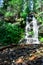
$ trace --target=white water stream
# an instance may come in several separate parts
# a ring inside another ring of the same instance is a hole
[[[25,32],[25,38],[24,38],[26,42],[24,43],[29,44],[39,44],[38,35],[38,28],[37,21],[34,16],[30,16],[30,17],[32,20],[31,22],[28,16],[26,17],[26,21]],[[33,12],[34,6],[34,1],[33,0],[29,0],[28,3],[30,12]],[[31,28],[30,24],[31,24],[34,26],[32,27],[33,31],[33,36],[30,36],[29,31],[30,33]],[[23,9],[23,13],[26,9],[26,2],[28,1],[24,0]],[[30,15],[32,15],[31,13]]]
[[[30,42],[28,41],[29,33],[28,33],[30,29],[30,25],[28,21],[28,17],[27,16],[26,21],[25,33],[26,34],[25,39],[27,40],[26,43]]]
[[[38,28],[37,21],[34,16],[32,21],[33,27],[33,34],[34,32],[33,39],[33,43],[39,44],[38,35]]]
[[[26,43],[28,44],[32,43],[30,44],[39,44],[38,35],[38,30],[37,19],[36,21],[35,17],[33,17],[31,22],[33,25],[33,36],[31,37],[28,36],[31,34],[27,33],[31,30],[30,22],[29,24],[28,18],[27,16],[26,20],[26,24],[25,31],[26,36],[25,34],[25,39],[27,40]]]
[[[32,16],[32,21],[29,24],[29,20],[27,19],[28,17],[26,18],[26,27],[25,27],[25,33],[26,35],[25,35],[25,38],[27,40],[26,43],[29,43],[30,44],[31,43],[31,44],[39,44],[39,40],[38,40],[38,25],[37,25],[37,21],[34,16]],[[30,9],[30,12],[33,12],[33,4],[34,4],[33,0],[29,0],[29,9]],[[29,32],[29,30],[31,30],[31,26],[30,26],[31,23],[32,22],[32,25],[33,25],[33,36],[32,37],[29,37],[30,34],[28,33]],[[28,30],[28,29],[30,29]],[[31,15],[31,14],[30,14]],[[31,17],[31,16],[30,16]]]

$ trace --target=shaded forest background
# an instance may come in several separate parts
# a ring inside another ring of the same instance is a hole
[[[0,45],[4,45],[15,44],[20,44],[18,43],[20,39],[25,37],[24,32],[25,34],[25,26],[26,16],[30,13],[29,2],[31,0],[26,0],[26,2],[25,4],[23,0],[5,0],[3,1],[3,5],[4,6],[0,7]],[[33,12],[37,20],[39,25],[41,25],[39,24],[43,25],[43,0],[33,0],[34,2],[34,8]],[[42,44],[43,41],[43,27],[42,25],[39,29],[39,39]],[[23,9],[23,5],[25,5],[24,8],[24,12]],[[33,34],[33,32],[28,32],[31,34]]]

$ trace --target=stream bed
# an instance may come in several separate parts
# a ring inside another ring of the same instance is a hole
[[[0,65],[43,65],[43,45],[16,45],[18,46],[15,45],[13,46],[11,46],[0,49]]]

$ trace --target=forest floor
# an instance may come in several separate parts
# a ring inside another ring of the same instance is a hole
[[[42,44],[40,45],[25,45],[21,44],[23,45],[13,45],[6,47],[5,47],[1,49],[0,50],[0,65],[43,65],[43,45]]]

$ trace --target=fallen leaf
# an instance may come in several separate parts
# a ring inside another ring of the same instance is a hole
[[[35,55],[31,56],[33,57],[29,57],[30,62],[31,61],[33,60],[38,56]]]
[[[18,64],[19,63],[23,63],[23,59],[19,58],[16,62]]]

